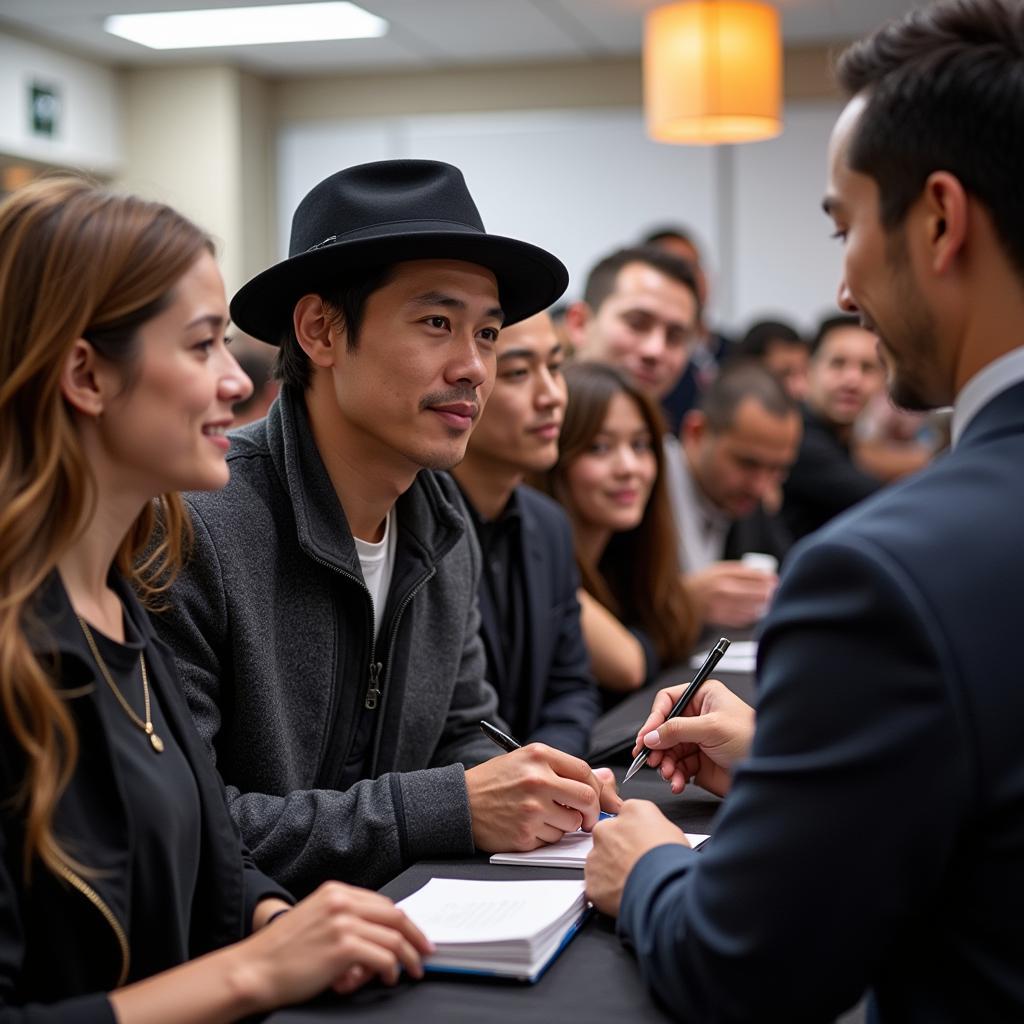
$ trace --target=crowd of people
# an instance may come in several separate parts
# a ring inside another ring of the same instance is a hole
[[[558,257],[527,242],[487,233],[458,168],[427,160],[392,160],[343,169],[318,184],[295,210],[288,258],[255,276],[228,303],[209,237],[171,208],[70,178],[37,181],[0,204],[0,1021],[230,1021],[333,990],[420,976],[431,943],[377,888],[420,860],[535,848],[580,828],[595,833],[586,892],[617,924],[651,990],[680,1019],[755,1020],[783,991],[792,1019],[830,1019],[870,989],[874,1012],[889,1021],[1019,1020],[1023,1012],[1024,768],[1016,736],[1024,699],[1007,645],[1024,560],[1015,511],[1024,494],[1024,232],[1015,126],[1024,105],[1024,10],[1013,0],[939,0],[848,49],[837,68],[848,101],[831,135],[825,209],[845,250],[839,307],[808,341],[786,323],[763,320],[730,342],[707,321],[708,280],[691,234],[667,226],[598,260],[556,327],[549,312],[569,285]],[[653,804],[619,798],[611,769],[587,763],[591,730],[601,713],[644,686],[652,697],[636,743],[675,794],[694,782],[726,799],[711,845],[700,857]],[[757,627],[760,641],[757,713],[717,681],[705,684],[683,718],[667,718],[680,689],[656,684],[713,627]],[[228,323],[277,349],[273,373],[248,353],[244,370],[228,345]],[[496,756],[478,722],[502,724],[523,746]]]

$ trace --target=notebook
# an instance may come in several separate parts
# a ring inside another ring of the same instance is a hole
[[[432,878],[425,886],[397,904],[434,944],[437,951],[423,961],[426,971],[475,973],[535,982],[573,936],[589,912],[582,880],[528,880],[498,881]]]
[[[507,864],[543,867],[558,867],[582,869],[593,844],[592,834],[581,831],[577,831],[572,833],[566,833],[558,842],[529,851],[521,852],[495,853],[490,858],[490,864]],[[687,838],[691,846],[695,849],[708,839],[708,835],[686,833]]]

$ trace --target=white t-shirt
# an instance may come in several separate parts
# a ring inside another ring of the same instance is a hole
[[[374,612],[374,634],[376,639],[386,604],[394,567],[397,529],[395,522],[395,508],[392,507],[385,522],[384,537],[378,543],[370,543],[354,537],[356,549],[360,562],[364,581],[371,594]]]

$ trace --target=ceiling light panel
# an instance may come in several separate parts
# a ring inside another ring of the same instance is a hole
[[[107,32],[154,49],[185,49],[376,37],[385,35],[388,22],[349,2],[320,2],[248,7],[161,12],[109,16],[104,20],[104,27]]]

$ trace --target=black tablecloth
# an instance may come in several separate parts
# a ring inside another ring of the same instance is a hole
[[[661,1024],[672,1019],[645,990],[631,953],[620,944],[611,919],[595,913],[535,985],[466,976],[430,975],[422,982],[402,981],[392,989],[374,983],[344,999],[329,995],[303,1006],[281,1010],[267,1018],[268,1024],[311,1024],[318,1021],[396,1022],[402,1024],[545,1024],[562,1021],[589,1024],[622,1024],[627,1021]],[[381,890],[397,901],[417,890],[432,877],[505,879],[582,877],[579,870],[490,865],[484,855],[474,859],[420,862],[405,871]],[[713,820],[721,800],[694,785],[675,797],[654,770],[644,769],[630,782],[623,796],[654,800],[671,820],[690,833],[713,833]],[[655,693],[662,687],[690,680],[693,671],[685,665],[666,671],[655,684],[635,693],[601,718],[595,727],[593,747],[619,745],[619,761],[628,761],[628,751],[620,750],[624,742],[633,738],[649,711]],[[747,702],[755,704],[754,674],[715,672],[717,677]],[[864,1024],[863,1003],[841,1018],[840,1024]],[[767,1007],[765,1019],[786,1020],[783,1006]],[[591,758],[593,764],[608,763],[605,758]],[[615,769],[621,781],[624,768]]]
[[[302,1007],[278,1011],[268,1019],[273,1024],[308,1024],[315,1021],[383,1021],[422,1024],[465,1022],[476,1024],[545,1024],[556,1021],[619,1024],[629,1021],[664,1022],[670,1019],[645,991],[631,954],[620,944],[611,919],[595,913],[536,984],[531,985],[461,976],[430,975],[422,982],[401,981],[393,990],[376,984],[345,998],[326,997]],[[494,879],[583,877],[579,870],[490,865],[484,856],[468,860],[426,861],[413,865],[381,890],[396,900],[411,894],[433,877],[481,878]],[[709,832],[720,799],[695,786],[675,797],[653,770],[644,770],[630,782],[625,795],[655,800],[672,820],[689,832]]]

